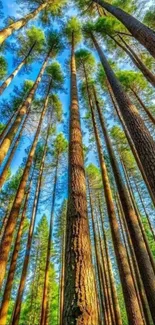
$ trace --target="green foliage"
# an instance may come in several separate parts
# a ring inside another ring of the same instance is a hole
[[[50,29],[47,31],[46,38],[46,51],[51,53],[51,57],[53,58],[57,56],[57,55],[61,53],[61,52],[64,48],[64,46],[62,40],[61,34],[56,30],[52,29]]]
[[[3,80],[7,73],[8,65],[4,57],[2,56],[0,56],[0,80]]]
[[[86,71],[87,74],[90,78],[90,73],[91,75],[94,71],[95,73],[96,63],[95,59],[91,52],[84,48],[80,49],[81,50],[76,51],[75,55],[77,67],[80,73],[81,72],[83,77],[85,77],[85,75],[84,71]]]
[[[151,6],[147,12],[146,12],[143,22],[148,26],[153,29],[155,29],[155,6]]]
[[[126,90],[130,89],[130,88],[139,90],[144,90],[146,89],[148,85],[146,80],[144,79],[142,74],[139,72],[134,71],[130,70],[121,70],[117,71],[117,76],[122,84],[123,84]]]
[[[74,44],[76,45],[81,42],[82,38],[81,25],[79,21],[76,17],[73,17],[69,19],[65,27],[65,34],[68,39],[71,44],[74,36]]]
[[[46,75],[51,81],[51,89],[53,90],[62,89],[62,87],[64,83],[64,75],[61,69],[61,65],[58,62],[54,61],[56,62],[52,62],[51,65],[49,65],[46,69]]]
[[[55,158],[59,158],[58,157],[60,158],[62,154],[66,152],[68,147],[68,143],[63,134],[64,133],[59,133],[56,137],[53,144],[53,154]]]

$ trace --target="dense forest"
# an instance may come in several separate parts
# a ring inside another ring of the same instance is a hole
[[[0,325],[155,325],[155,140],[155,99],[154,95],[155,79],[155,5],[153,0],[2,0],[0,4],[0,197]]]

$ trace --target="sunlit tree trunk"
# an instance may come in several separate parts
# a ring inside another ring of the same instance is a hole
[[[31,54],[33,50],[36,43],[35,41],[34,43],[31,47],[28,53],[18,66],[10,75],[3,83],[0,87],[0,96],[4,91],[10,84],[14,78],[25,64],[27,60]]]
[[[41,80],[49,59],[50,53],[48,53],[39,73],[37,78],[33,86],[28,95],[26,100],[25,100],[18,113],[14,122],[13,123],[6,136],[3,140],[0,146],[0,163],[2,163],[4,159],[7,154],[15,135],[22,121],[25,114],[29,114],[30,108],[30,106],[34,98],[35,93],[39,84]]]
[[[48,4],[48,2],[44,2],[46,3],[43,3],[36,9],[35,10],[24,17],[13,23],[9,26],[0,31],[0,44],[2,44],[14,31],[18,30],[26,25],[30,20],[35,18],[43,9],[45,9]]]
[[[106,201],[108,211],[109,219],[112,235],[114,246],[116,256],[122,284],[124,296],[127,312],[128,319],[130,324],[137,324],[135,325],[143,324],[143,321],[141,315],[135,289],[130,270],[127,258],[126,251],[122,243],[119,231],[119,227],[116,216],[115,211],[112,195],[111,189],[108,176],[106,167],[102,153],[102,149],[100,141],[94,114],[92,106],[91,108],[91,112],[94,131],[98,152],[101,170],[102,179],[103,183]]]
[[[116,287],[113,273],[112,268],[112,267],[108,250],[108,246],[107,239],[104,227],[104,223],[102,211],[101,209],[100,198],[99,199],[99,212],[102,228],[103,237],[105,249],[105,251],[107,262],[108,270],[110,281],[111,289],[112,293],[113,303],[115,315],[116,321],[116,325],[122,325],[122,321],[121,316],[119,303],[117,294],[117,290]],[[101,241],[100,231],[99,233],[100,241]]]
[[[29,263],[30,255],[31,248],[33,235],[37,212],[39,201],[41,185],[42,185],[42,177],[44,169],[44,163],[46,155],[47,149],[47,137],[46,139],[46,143],[45,143],[43,155],[40,167],[38,178],[33,206],[32,214],[30,223],[28,236],[26,250],[23,266],[21,277],[16,299],[15,306],[12,319],[11,321],[11,325],[18,325],[20,316],[22,300],[26,281],[27,272]]]
[[[0,176],[0,188],[2,187],[5,182],[6,179],[8,174],[9,168],[17,148],[21,139],[21,137],[23,130],[24,127],[28,117],[28,115],[27,115],[22,126],[21,125],[21,129],[17,138],[15,141],[14,145],[11,150],[10,153],[10,154],[6,163],[4,167]]]
[[[76,68],[74,50],[74,33],[72,36],[71,63],[71,94],[70,117],[70,133],[69,156],[69,194],[67,215],[66,238],[65,267],[65,278],[64,301],[63,325],[73,324],[76,325],[94,325],[98,324],[98,310],[96,292],[91,252],[89,229],[87,215],[86,183],[85,178],[84,164],[82,142],[82,137],[79,114],[78,99],[76,75]]]
[[[110,85],[108,81],[106,82],[109,94],[113,105],[115,109],[119,119],[122,125],[124,132],[129,144],[135,159],[138,167],[140,171],[144,181],[146,185],[151,198],[154,205],[155,207],[155,197],[149,183],[147,179],[142,165],[137,153],[136,149],[128,131],[125,124],[121,114],[118,107],[113,93]]]
[[[137,110],[135,106],[131,103],[129,98],[124,91],[109,64],[99,44],[93,34],[91,33],[92,40],[96,48],[107,77],[119,106],[120,111],[124,120],[130,135],[133,141],[139,157],[144,169],[147,178],[155,197],[155,143],[144,123]]]
[[[17,260],[20,248],[21,242],[21,238],[22,236],[25,219],[28,202],[29,197],[29,193],[31,188],[33,176],[33,171],[32,174],[28,192],[26,195],[23,209],[19,227],[18,230],[14,246],[14,248],[11,259],[10,266],[4,291],[3,298],[1,305],[0,312],[0,324],[6,325],[9,305],[11,294],[12,287],[15,273],[17,265]]]
[[[92,0],[95,2],[105,9],[113,15],[124,24],[125,27],[127,28],[134,38],[138,40],[150,53],[154,58],[155,56],[155,35],[153,31],[148,27],[135,18],[131,15],[121,9],[110,4],[102,0]]]
[[[50,220],[50,224],[48,241],[47,250],[46,264],[45,271],[44,285],[43,290],[43,296],[42,301],[41,312],[40,325],[46,325],[46,315],[48,303],[48,295],[49,277],[50,268],[51,254],[52,237],[53,233],[53,222],[55,203],[56,195],[56,191],[58,175],[59,156],[57,156],[56,166],[55,169],[54,184],[52,202],[52,206]]]
[[[123,182],[115,156],[113,150],[105,125],[104,120],[96,97],[96,105],[98,112],[101,124],[102,129],[105,139],[111,163],[115,178],[123,209],[124,213],[129,229],[133,244],[138,264],[140,270],[148,300],[150,308],[152,313],[152,318],[155,310],[153,307],[154,303],[153,298],[155,294],[154,272],[152,266],[152,260],[150,261],[150,251],[149,256],[145,245],[144,238],[142,235],[140,226],[137,214],[134,210],[132,206],[131,201]]]
[[[9,215],[8,220],[2,240],[0,247],[0,266],[1,270],[0,275],[0,285],[1,287],[5,274],[5,273],[8,257],[11,245],[14,231],[19,214],[22,202],[25,194],[27,181],[29,176],[31,166],[32,166],[33,161],[38,140],[39,137],[42,124],[46,111],[48,102],[46,98],[46,100],[42,111],[37,129],[29,155],[26,164],[16,195],[14,202]]]

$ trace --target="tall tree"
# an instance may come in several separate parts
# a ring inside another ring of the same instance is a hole
[[[43,31],[40,29],[33,26],[34,27],[32,27],[26,31],[25,35],[21,34],[18,38],[17,40],[18,44],[17,52],[16,54],[18,58],[22,58],[20,62],[15,69],[7,78],[2,84],[0,87],[0,93],[1,95],[8,86],[9,86],[12,81],[22,68],[25,65],[27,68],[33,62],[43,49],[43,45],[45,40]]]
[[[87,212],[86,187],[84,165],[83,157],[82,138],[79,113],[78,94],[77,87],[75,58],[74,49],[75,47],[81,39],[81,30],[79,22],[73,17],[68,22],[66,29],[66,33],[68,37],[71,48],[71,86],[70,119],[69,161],[69,192],[66,227],[66,244],[65,267],[64,309],[63,314],[63,324],[67,325],[69,322],[75,324],[89,324],[94,325],[98,323],[98,313],[96,291],[92,263]]]
[[[11,24],[7,27],[0,31],[0,44],[2,44],[14,31],[18,30],[26,25],[30,20],[35,18],[39,13],[45,9],[53,16],[60,15],[60,14],[61,9],[65,3],[65,0],[57,1],[59,0],[56,0],[53,4],[53,1],[46,1],[42,3],[42,1],[40,0],[39,1],[35,0],[31,1],[30,0],[26,3],[31,7],[32,5],[33,9],[35,5],[36,7],[36,9],[31,12],[24,17]]]
[[[27,97],[23,104],[22,104],[18,113],[15,120],[6,136],[3,140],[0,147],[0,161],[2,164],[2,162],[8,151],[10,147],[12,141],[20,125],[24,115],[29,113],[32,102],[36,91],[44,73],[49,59],[55,57],[59,52],[62,48],[62,43],[59,36],[58,32],[54,31],[50,30],[52,31],[49,31],[47,36],[46,57],[41,68],[36,80],[35,80],[34,84]]]

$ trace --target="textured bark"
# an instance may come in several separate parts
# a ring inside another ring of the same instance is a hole
[[[0,135],[0,143],[1,143],[8,130],[10,127],[13,120],[16,116],[18,112],[18,110],[14,112],[13,113],[10,117],[6,125],[5,126],[5,127]]]
[[[98,4],[109,12],[113,15],[124,24],[124,25],[129,31],[135,39],[136,39],[148,50],[151,55],[155,58],[155,35],[154,31],[139,21],[131,15],[127,13],[121,9],[114,6],[102,0],[93,0],[94,2]]]
[[[32,102],[36,91],[39,84],[41,80],[49,59],[50,53],[48,53],[45,60],[43,64],[36,80],[27,97],[23,104],[22,104],[20,109],[18,113],[14,122],[8,132],[6,136],[3,140],[0,146],[0,163],[2,163],[4,159],[7,154],[15,135],[22,121],[25,114],[29,114],[30,110],[30,106]]]
[[[1,242],[2,237],[5,230],[5,229],[7,222],[9,213],[10,207],[8,207],[3,218],[2,224],[0,230],[0,242]]]
[[[133,142],[130,136],[123,119],[118,107],[115,99],[110,85],[108,81],[106,82],[110,97],[113,105],[115,109],[119,119],[123,127],[124,132],[135,159],[138,167],[140,171],[144,181],[146,185],[151,198],[154,205],[155,207],[155,196],[154,196],[151,188],[146,177],[143,167],[139,158]]]
[[[127,191],[124,185],[114,152],[107,132],[102,114],[97,100],[96,99],[96,104],[101,124],[102,129],[105,139],[108,151],[111,164],[113,170],[116,183],[120,197],[124,213],[129,229],[137,260],[140,271],[148,300],[149,305],[151,310],[152,316],[153,318],[154,316],[155,307],[154,309],[155,297],[155,289],[154,272],[152,267],[152,263],[150,263],[150,256],[148,256],[148,250],[147,250],[144,242],[144,238],[142,235],[141,230],[138,219],[137,220],[137,215],[134,210],[129,196]]]
[[[126,251],[122,243],[119,231],[119,226],[117,221],[113,199],[111,190],[107,171],[106,167],[102,153],[102,149],[100,141],[94,114],[92,107],[91,112],[92,117],[93,125],[96,141],[98,152],[100,164],[102,178],[105,196],[107,207],[112,235],[114,246],[116,256],[121,279],[124,296],[127,312],[128,319],[130,324],[134,324],[138,325],[143,324],[143,322],[140,311],[135,289],[130,270],[127,258]]]
[[[11,259],[10,266],[4,291],[3,297],[0,310],[0,324],[6,325],[7,319],[7,314],[8,312],[11,295],[11,293],[14,277],[17,265],[17,261],[18,255],[20,249],[21,239],[22,236],[25,219],[26,212],[28,203],[29,196],[29,192],[31,187],[33,175],[33,173],[32,171],[31,182],[30,180],[29,190],[26,196],[25,200],[22,214],[19,227],[18,230],[14,246],[14,248]]]
[[[150,218],[147,212],[144,201],[143,200],[142,195],[139,189],[139,187],[134,177],[133,178],[134,184],[139,197],[140,201],[146,217],[148,222],[148,224],[150,228],[150,230],[152,234],[154,241],[155,239],[155,231],[151,223]]]
[[[107,270],[105,266],[105,260],[102,254],[102,258],[103,264],[102,264],[104,275],[104,280],[102,284],[102,285],[104,288],[106,306],[107,312],[108,324],[111,325],[115,323],[115,321],[113,312],[111,294],[109,286],[109,283],[107,275]],[[90,211],[92,222],[93,236],[95,252],[96,261],[96,265],[98,276],[100,273],[99,264],[101,263],[97,246],[97,237],[95,223],[93,204],[90,188],[89,179],[88,180],[88,189],[89,197]]]
[[[128,54],[133,62],[142,73],[147,80],[147,81],[151,83],[154,88],[155,86],[155,76],[146,66],[139,57],[138,55],[132,48],[124,39],[121,35],[118,34],[119,37],[122,42],[125,46],[124,46],[116,41],[116,38],[115,40],[120,47]]]
[[[122,322],[120,308],[118,299],[116,286],[112,269],[112,267],[108,250],[108,246],[106,234],[104,227],[104,223],[103,216],[101,208],[100,199],[99,200],[99,213],[102,227],[103,239],[104,243],[105,251],[107,262],[108,270],[110,281],[112,296],[114,309],[116,322],[116,325],[122,325]],[[100,242],[101,240],[101,236],[99,236],[100,238]]]
[[[56,195],[56,191],[58,174],[59,156],[57,156],[56,166],[55,171],[54,184],[52,201],[52,205],[50,221],[49,235],[48,239],[47,252],[46,263],[45,270],[45,274],[43,291],[41,315],[40,321],[40,325],[46,325],[46,317],[48,302],[48,296],[49,278],[50,267],[51,255],[51,249],[53,230],[53,224],[54,212]]]
[[[152,189],[153,193],[155,197],[155,143],[144,123],[139,114],[135,106],[131,103],[129,98],[123,89],[110,66],[101,48],[95,38],[93,34],[91,34],[92,39],[97,50],[102,64],[115,97],[117,102],[124,121],[126,125],[130,135],[134,143],[137,153],[142,164],[149,184]]]
[[[130,88],[132,92],[140,104],[141,106],[144,110],[147,115],[153,124],[155,124],[155,118],[151,113],[147,107],[145,105],[141,99],[136,91],[132,88]]]
[[[20,282],[17,294],[13,316],[11,321],[11,325],[18,325],[20,316],[22,300],[26,281],[26,279],[28,268],[30,256],[31,247],[34,230],[39,200],[42,181],[42,177],[44,168],[44,163],[46,155],[47,147],[47,143],[45,143],[43,155],[39,172],[38,178],[33,206],[32,214],[30,223],[28,236],[24,261],[23,266]]]
[[[12,148],[8,159],[4,167],[0,176],[0,188],[2,187],[7,177],[9,168],[13,158],[14,158],[14,155],[19,144],[23,130],[24,127],[28,117],[28,115],[27,115],[24,121],[23,126],[22,126],[18,136],[15,142],[13,147]]]
[[[0,247],[0,265],[1,269],[0,278],[0,285],[1,287],[5,274],[6,266],[10,249],[12,241],[14,231],[19,214],[22,202],[25,194],[26,186],[29,175],[30,169],[32,165],[36,148],[40,132],[43,119],[46,112],[47,106],[47,99],[46,99],[44,107],[41,114],[38,126],[29,155],[24,170],[16,195],[12,208],[9,215],[8,220],[2,240]]]
[[[116,202],[118,202],[118,207],[120,222],[121,226],[123,229],[126,235],[127,240],[133,266],[135,274],[138,290],[139,295],[140,297],[144,315],[146,325],[150,325],[152,324],[152,320],[148,305],[147,299],[145,294],[144,289],[140,275],[137,263],[136,258],[133,247],[131,239],[124,215],[124,214],[120,200],[118,196],[116,198]]]
[[[15,77],[19,72],[24,65],[25,65],[27,60],[32,52],[36,43],[34,43],[31,47],[28,53],[18,66],[10,75],[3,83],[0,87],[0,95],[2,95],[4,91],[10,84]]]
[[[75,59],[74,52],[74,35],[73,33],[71,56],[71,94],[70,117],[70,132],[69,155],[69,194],[67,214],[66,239],[65,266],[65,287],[64,292],[65,296],[64,301],[63,325],[94,325],[98,324],[98,310],[94,275],[92,263],[89,229],[87,215],[86,183],[85,178],[84,164],[82,142],[82,138],[79,113],[77,88]]]
[[[35,18],[43,9],[45,9],[48,4],[48,2],[41,4],[38,8],[24,17],[13,23],[9,26],[0,31],[0,44],[2,44],[14,31],[18,30],[26,25],[30,20]]]
[[[63,325],[63,315],[64,299],[64,287],[65,271],[65,251],[66,235],[66,223],[64,226],[62,238],[62,243],[61,258],[62,262],[61,260],[61,267],[60,284],[60,318],[59,316],[60,321],[60,325]]]

